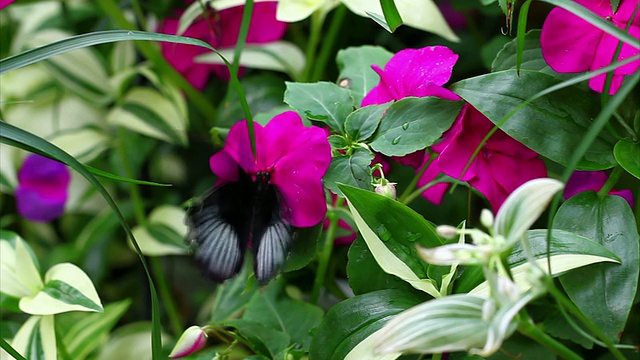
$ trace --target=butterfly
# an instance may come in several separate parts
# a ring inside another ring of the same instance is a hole
[[[253,251],[255,276],[260,283],[264,284],[275,276],[284,262],[293,239],[291,226],[288,220],[288,210],[276,187],[269,183],[270,172],[258,172],[253,178],[240,169],[238,182],[229,182],[215,189],[204,197],[202,201],[191,207],[187,213],[187,223],[189,227],[188,238],[194,248],[194,258],[203,269],[205,274],[216,282],[223,282],[240,272],[247,249],[251,247]]]

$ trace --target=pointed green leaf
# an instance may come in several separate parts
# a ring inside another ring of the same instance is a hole
[[[54,327],[54,320],[53,316],[33,316],[28,319],[18,331],[11,344],[17,351],[27,359],[32,360],[56,360],[57,356],[56,337]]]
[[[8,295],[19,298],[31,296],[37,293],[43,284],[36,259],[27,243],[18,235],[12,232],[2,230],[0,233],[0,291]]]
[[[356,106],[360,105],[363,99],[380,81],[379,75],[370,67],[374,64],[383,68],[393,54],[381,47],[367,45],[358,47],[350,47],[339,51],[337,55],[336,59],[340,72],[338,80],[341,86],[345,87],[350,90]]]
[[[72,323],[70,327],[63,332],[62,342],[65,344],[66,350],[70,357],[74,359],[83,359],[90,353],[104,343],[104,341],[111,330],[125,313],[131,304],[129,299],[106,305],[103,313],[97,313],[83,314],[81,319]]]
[[[363,148],[358,148],[350,155],[344,155],[340,154],[333,157],[330,165],[323,179],[326,187],[334,193],[338,195],[343,195],[338,185],[340,183],[364,189],[371,189],[372,178],[370,165],[375,155],[368,150]]]
[[[418,293],[401,291],[394,289],[376,291],[354,297],[339,303],[331,308],[323,319],[321,324],[315,331],[314,337],[310,350],[310,358],[318,360],[341,360],[360,343],[380,328],[393,316],[427,299]]]
[[[365,141],[375,132],[384,114],[392,104],[391,102],[384,104],[367,106],[356,110],[348,116],[345,122],[345,133],[354,141]]]
[[[614,154],[616,159],[620,165],[628,172],[632,175],[639,179],[640,179],[640,143],[627,140],[622,140],[618,141],[614,148]]]
[[[344,132],[344,123],[347,117],[353,110],[353,102],[349,90],[342,88],[335,84],[326,82],[320,82],[311,84],[307,83],[298,83],[286,82],[287,89],[284,95],[284,101],[300,113],[305,114],[308,119],[325,123],[335,131],[341,134]]]
[[[463,106],[463,101],[452,101],[434,97],[413,98],[409,97],[398,101],[391,105],[383,117],[371,143],[372,149],[389,156],[403,156],[425,148],[434,144],[441,137],[444,132],[450,128]]]
[[[407,206],[389,198],[367,191],[344,185],[339,186],[347,198],[349,207],[360,232],[377,262],[386,273],[394,275],[407,282],[417,289],[426,292],[432,296],[439,298],[440,294],[434,285],[434,281],[427,279],[427,264],[418,256],[416,246],[431,247],[442,245],[442,240],[435,232],[435,227]]]
[[[541,97],[519,110],[499,127],[504,132],[533,150],[550,159],[566,166],[570,162],[575,150],[585,137],[598,112],[598,102],[594,101],[592,95],[572,86]],[[453,85],[451,89],[472,105],[496,124],[525,101],[540,92],[559,83],[558,78],[535,71],[523,70],[519,74],[514,70],[507,70],[466,79]],[[616,164],[613,154],[613,140],[610,136],[602,134],[595,140],[578,165],[579,170],[598,170],[610,168]]]
[[[185,254],[189,251],[184,239],[187,232],[187,227],[184,221],[187,212],[182,208],[176,206],[166,205],[155,208],[150,214],[146,226],[137,226],[133,229],[133,233],[138,242],[138,244],[143,253],[148,256],[157,256]],[[133,244],[129,242],[129,246],[133,248]]]
[[[633,212],[626,201],[618,196],[606,196],[600,199],[595,192],[585,191],[572,197],[559,208],[554,220],[554,228],[568,230],[589,238],[610,250],[621,259],[621,264],[594,264],[578,272],[569,273],[560,277],[560,281],[570,298],[604,333],[614,341],[618,341],[618,334],[624,329],[637,290],[640,267],[640,253],[639,246],[640,240]]]
[[[564,184],[557,180],[549,178],[537,178],[529,181],[520,186],[512,193],[507,198],[496,215],[494,226],[495,234],[504,236],[509,247],[520,239],[523,234],[528,230],[543,212],[555,194],[563,188]]]
[[[100,299],[89,277],[81,269],[74,265],[69,263],[62,263],[54,266],[48,270],[45,276],[45,283],[43,288],[33,297],[22,298],[19,305],[21,310],[27,313],[38,315],[47,315],[60,313],[70,311],[103,311]]]
[[[186,133],[187,121],[169,99],[159,92],[150,88],[144,87],[137,87],[130,90],[120,104],[120,105],[111,110],[106,119],[113,125],[120,125],[145,135],[150,136],[171,143],[177,143],[183,145],[187,143]]]
[[[306,60],[303,52],[295,44],[285,41],[275,41],[267,43],[246,45],[243,50],[240,59],[240,66],[256,69],[272,70],[286,73],[295,78],[301,74],[304,68]],[[203,63],[224,65],[224,61],[216,53],[211,53],[198,56],[194,59],[196,63]],[[233,58],[235,49],[220,50],[220,54],[229,59]]]

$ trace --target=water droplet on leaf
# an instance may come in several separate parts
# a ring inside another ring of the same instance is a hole
[[[409,123],[407,122],[403,124],[402,127],[403,130],[407,130],[409,126]]]
[[[400,142],[401,136],[398,136],[392,140],[392,145],[396,145]]]

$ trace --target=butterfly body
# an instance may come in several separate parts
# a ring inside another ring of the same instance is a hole
[[[195,259],[201,266],[207,276],[218,282],[222,282],[236,275],[242,266],[246,251],[250,246],[253,250],[255,275],[259,282],[265,283],[275,276],[285,260],[289,246],[292,241],[291,227],[287,219],[287,212],[276,187],[269,183],[270,177],[269,172],[258,172],[254,179],[240,170],[238,181],[224,184],[205,196],[201,203],[191,208],[188,213],[188,222],[190,227],[189,238],[195,249]]]

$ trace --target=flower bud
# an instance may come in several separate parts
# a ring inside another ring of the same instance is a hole
[[[374,185],[375,187],[375,192],[380,195],[396,200],[397,199],[396,186],[395,188],[396,183],[388,182],[385,183],[387,184],[378,184]]]
[[[459,230],[455,227],[448,225],[440,225],[436,227],[436,233],[440,236],[446,239],[451,239],[455,238],[458,234]]]
[[[488,229],[492,229],[494,222],[494,218],[493,213],[489,210],[484,208],[481,212],[480,217],[480,221],[483,226]]]
[[[200,327],[194,325],[185,330],[178,340],[176,344],[170,354],[169,357],[173,359],[182,357],[187,356],[203,348],[206,343],[207,337],[207,333]]]

